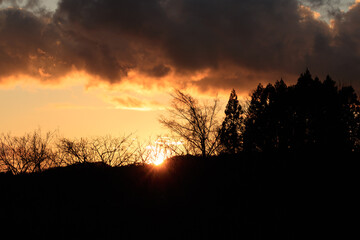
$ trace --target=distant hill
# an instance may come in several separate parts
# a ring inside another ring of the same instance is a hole
[[[205,159],[191,156],[177,157],[168,160],[161,166],[130,166],[114,168],[98,163],[74,165],[62,168],[50,169],[40,173],[13,176],[6,174],[0,174],[1,198],[0,202],[1,217],[3,222],[1,234],[9,234],[14,239],[149,239],[302,239],[320,239],[326,234],[343,234],[338,224],[346,222],[347,212],[351,212],[357,190],[355,182],[359,156],[352,154],[339,158],[335,156],[314,155],[270,154],[255,154],[226,155]]]

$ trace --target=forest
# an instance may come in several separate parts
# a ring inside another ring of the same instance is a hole
[[[191,96],[179,90],[173,93],[173,101],[168,114],[159,118],[160,123],[183,141],[181,145],[163,145],[170,158],[160,165],[150,164],[155,154],[128,136],[70,140],[65,138],[55,139],[51,132],[43,136],[39,130],[21,137],[2,134],[0,140],[0,187],[1,191],[0,208],[3,234],[16,239],[129,239],[150,238],[173,239],[297,239],[312,238],[321,239],[327,236],[346,238],[346,234],[340,226],[351,228],[354,224],[347,215],[354,210],[360,142],[360,103],[353,86],[339,86],[328,75],[323,82],[306,70],[299,78],[295,85],[288,85],[282,80],[264,86],[260,84],[250,93],[250,99],[245,105],[240,103],[234,89],[231,93],[222,119],[217,116],[219,107],[217,98],[213,103],[202,104]]]

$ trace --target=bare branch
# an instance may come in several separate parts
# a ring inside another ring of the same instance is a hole
[[[177,90],[171,95],[173,98],[171,107],[168,111],[169,115],[168,117],[161,116],[159,120],[160,124],[167,128],[172,132],[186,141],[191,147],[187,149],[192,149],[192,154],[200,154],[205,157],[215,154],[218,144],[219,138],[217,129],[219,128],[217,119],[217,115],[219,111],[218,99],[215,99],[213,104],[211,105],[205,103],[200,106],[197,100],[179,90]]]

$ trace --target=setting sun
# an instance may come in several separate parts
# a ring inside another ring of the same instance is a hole
[[[153,162],[154,165],[161,165],[166,159],[165,153],[164,155],[163,152],[159,152],[161,153],[157,155]]]
[[[162,148],[161,146],[154,144],[156,145],[150,145],[146,147],[147,151],[148,161],[147,161],[149,164],[160,165],[169,157],[170,157],[170,155],[165,148]]]
[[[173,156],[177,148],[182,145],[182,141],[175,141],[171,138],[167,137],[159,137],[153,144],[149,145],[146,147],[147,151],[146,156],[147,154],[147,161],[149,164],[160,165],[167,159]]]

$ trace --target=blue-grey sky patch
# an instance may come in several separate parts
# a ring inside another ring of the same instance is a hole
[[[52,12],[56,10],[59,0],[0,0],[0,8],[15,7],[21,8],[25,8],[31,10],[33,10],[40,7]]]
[[[321,19],[325,20],[325,21],[329,22],[329,20],[333,18],[337,15],[342,12],[346,12],[350,9],[348,8],[355,3],[355,0],[299,0],[302,5],[308,6],[313,10],[319,12],[321,15]]]

